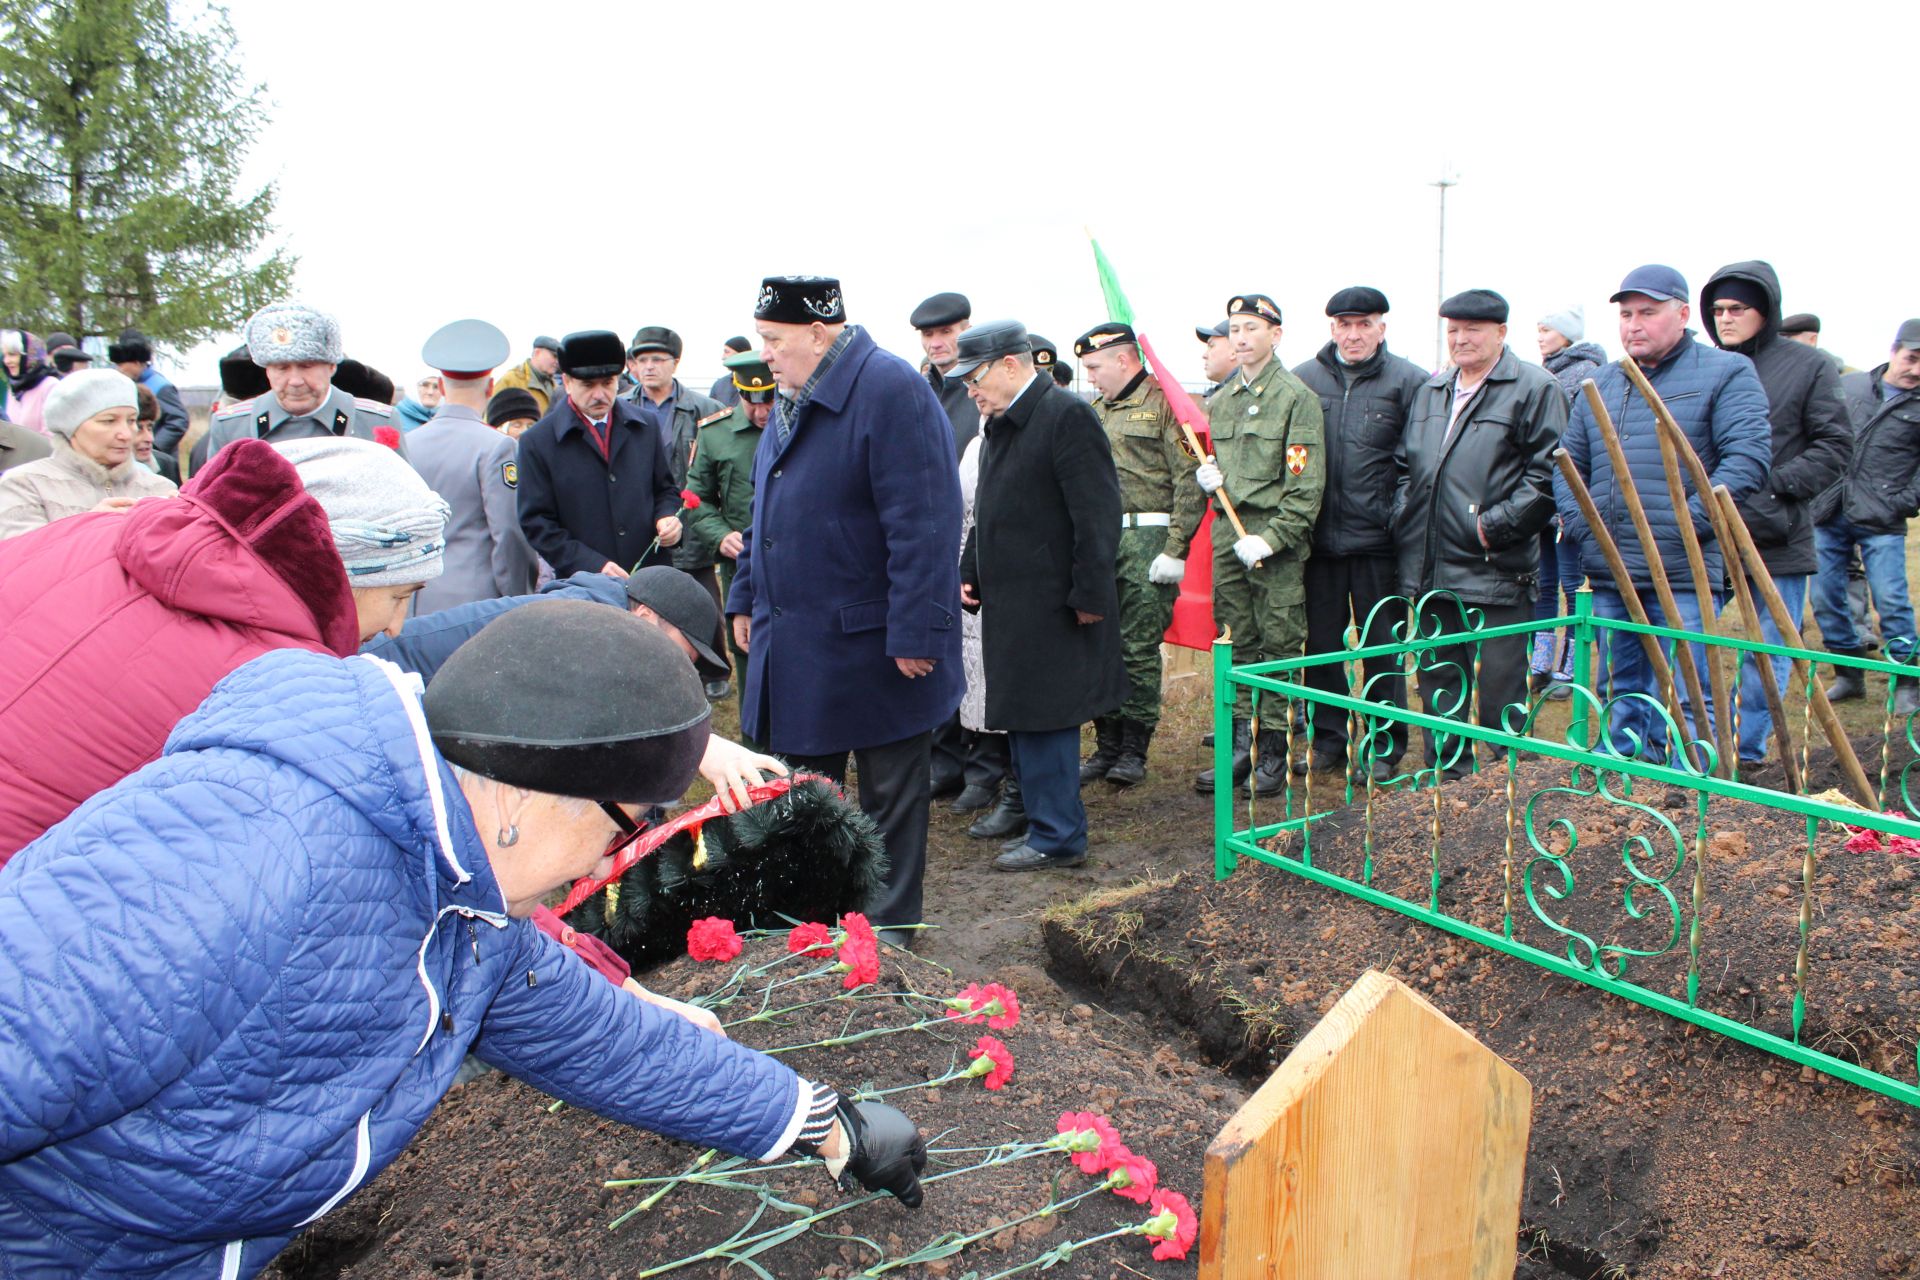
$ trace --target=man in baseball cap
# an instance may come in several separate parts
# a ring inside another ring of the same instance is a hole
[[[236,439],[260,438],[272,443],[328,436],[376,440],[375,429],[393,425],[391,406],[356,398],[331,384],[343,356],[339,323],[330,315],[298,301],[273,303],[257,312],[245,325],[246,348],[253,363],[265,371],[269,392],[212,417],[208,433],[208,457]],[[398,449],[405,456],[404,442]]]

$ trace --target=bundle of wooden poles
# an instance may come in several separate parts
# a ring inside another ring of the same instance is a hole
[[[1718,776],[1732,778],[1737,754],[1732,725],[1732,697],[1737,695],[1737,666],[1731,694],[1725,664],[1728,649],[1710,642],[1721,634],[1705,561],[1688,506],[1688,483],[1699,498],[1722,552],[1749,638],[1763,639],[1753,593],[1756,587],[1785,645],[1806,648],[1797,619],[1791,616],[1727,488],[1713,485],[1696,451],[1642,371],[1629,356],[1620,365],[1654,412],[1667,487],[1698,601],[1708,672],[1704,690],[1690,643],[1676,644],[1676,659],[1692,708],[1706,708],[1705,691],[1711,690]],[[1617,486],[1645,552],[1649,574],[1669,628],[1684,629],[1682,617],[1612,419],[1593,379],[1581,386],[1613,466]],[[1615,541],[1565,448],[1555,450],[1556,463],[1609,568],[1632,621],[1651,625]],[[1876,796],[1823,689],[1803,658],[1792,658],[1794,680],[1804,682],[1815,718],[1829,741],[1849,787],[1868,808],[1877,808]],[[1797,794],[1804,790],[1791,732],[1769,658],[1756,654],[1777,746],[1790,790]],[[1683,736],[1688,732],[1672,670],[1657,636],[1640,632],[1640,639],[1675,727]]]

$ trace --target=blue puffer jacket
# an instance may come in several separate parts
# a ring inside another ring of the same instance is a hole
[[[305,1224],[327,1212],[401,1152],[446,1090],[468,1051],[556,1096],[634,1126],[760,1158],[783,1151],[797,1131],[804,1091],[791,1070],[623,993],[521,920],[510,918],[454,776],[431,747],[412,679],[385,662],[278,650],[236,669],[171,735],[162,758],[89,801],[0,871],[0,1276],[239,1276],[257,1272]]]
[[[1657,367],[1643,370],[1699,456],[1715,486],[1725,485],[1736,500],[1756,492],[1771,466],[1771,430],[1766,396],[1749,358],[1703,345],[1690,329]],[[1593,378],[1613,422],[1668,578],[1677,594],[1691,591],[1691,579],[1670,497],[1652,409],[1617,364],[1609,364]],[[1648,560],[1615,479],[1614,468],[1585,396],[1576,396],[1562,442],[1618,546],[1635,586],[1651,590]],[[1579,548],[1582,567],[1596,588],[1614,589],[1615,581],[1565,481],[1556,470],[1555,495],[1565,537]],[[1704,510],[1689,481],[1686,485],[1693,526],[1700,536],[1711,582],[1722,581],[1722,561]]]
[[[595,572],[580,572],[563,579],[556,579],[532,594],[475,601],[407,620],[398,638],[382,634],[361,646],[360,653],[386,659],[421,677],[422,683],[428,683],[454,651],[489,623],[520,605],[543,599],[583,599],[625,609],[629,604],[623,580]]]

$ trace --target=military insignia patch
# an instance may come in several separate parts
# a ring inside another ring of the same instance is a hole
[[[1308,446],[1295,444],[1287,446],[1286,455],[1286,465],[1289,473],[1296,476],[1301,475],[1308,464]]]
[[[292,339],[292,332],[288,327],[280,326],[272,330],[271,339],[276,345],[283,346],[291,345]]]
[[[517,463],[513,461],[507,461],[502,464],[501,472],[504,483],[510,488],[517,488]]]

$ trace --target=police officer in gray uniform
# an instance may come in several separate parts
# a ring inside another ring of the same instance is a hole
[[[438,373],[443,397],[432,418],[409,435],[409,459],[423,478],[450,505],[443,572],[414,597],[416,617],[477,601],[531,593],[537,577],[537,558],[520,527],[517,505],[517,442],[486,424],[485,409],[493,388],[493,371],[507,360],[512,350],[505,333],[481,319],[455,320],[434,333],[422,347],[422,360]]]
[[[235,440],[257,438],[273,443],[329,435],[376,439],[375,428],[392,425],[392,406],[354,397],[332,385],[331,378],[344,357],[340,333],[336,319],[296,301],[270,304],[248,320],[244,333],[250,359],[265,370],[270,390],[265,394],[212,416],[208,434],[208,457]]]

